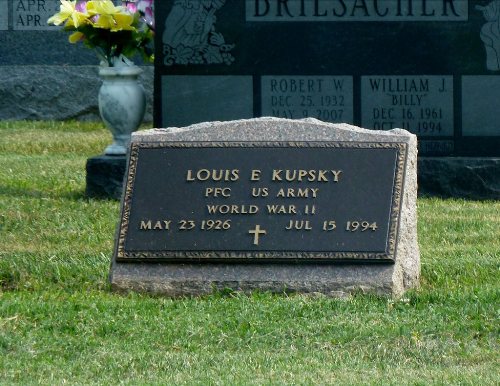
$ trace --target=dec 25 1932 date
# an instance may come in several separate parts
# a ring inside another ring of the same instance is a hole
[[[139,230],[146,231],[157,230],[167,230],[190,231],[198,229],[204,231],[227,231],[231,229],[232,223],[230,219],[223,220],[219,219],[189,220],[182,219],[176,222],[169,220],[164,219],[160,220],[141,220],[139,226]],[[340,229],[350,232],[375,232],[378,228],[377,223],[372,221],[358,220],[347,221],[341,225],[335,220],[325,220],[320,222],[320,230],[327,232],[337,231]],[[313,229],[314,225],[312,221],[308,220],[288,220],[284,226],[284,230],[300,230],[309,231]]]

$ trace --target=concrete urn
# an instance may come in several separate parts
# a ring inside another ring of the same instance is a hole
[[[132,65],[131,66],[103,67],[99,68],[99,74],[104,81],[99,91],[98,100],[98,104],[101,117],[113,135],[113,143],[105,148],[105,155],[125,155],[130,142],[131,133],[137,130],[141,123],[144,117],[146,105],[146,96],[143,86],[139,83],[138,78],[142,71],[139,67]]]

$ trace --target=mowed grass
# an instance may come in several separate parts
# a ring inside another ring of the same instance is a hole
[[[90,200],[84,197],[86,159],[101,152],[111,138],[100,123],[4,122],[0,124],[0,384],[134,384],[258,384],[345,384],[412,385],[443,384],[498,385],[500,378],[499,332],[500,320],[500,202],[419,199],[419,239],[422,261],[422,286],[397,300],[359,295],[346,299],[258,293],[248,296],[231,293],[220,293],[196,299],[171,299],[139,294],[116,294],[110,291],[107,281],[119,206],[116,201]]]

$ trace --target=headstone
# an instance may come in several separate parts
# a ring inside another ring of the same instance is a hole
[[[500,1],[493,0],[266,0],[183,2],[168,0],[156,2],[155,127],[183,126],[204,121],[270,116],[296,119],[311,117],[334,123],[344,122],[375,130],[405,129],[419,136],[419,155],[432,157],[479,157],[486,168],[496,167],[487,157],[500,157],[500,32]],[[455,169],[451,162],[447,170],[457,177],[467,171],[462,167]],[[500,199],[500,193],[490,186],[488,196]],[[500,184],[498,176],[492,185]],[[433,168],[437,173],[445,169]]]
[[[244,291],[260,290],[318,293],[341,296],[358,291],[397,296],[418,284],[420,269],[416,223],[416,137],[405,130],[374,131],[343,124],[329,124],[314,119],[296,120],[262,118],[250,120],[205,123],[184,128],[157,129],[133,134],[128,164],[127,179],[110,278],[113,288],[120,290],[144,290],[173,296],[204,294],[227,288]]]
[[[70,44],[68,40],[69,32],[63,31],[60,27],[48,25],[46,20],[59,10],[60,0],[0,0],[0,65],[2,69],[0,73],[0,119],[16,119],[63,120],[67,119],[100,120],[97,104],[97,95],[101,82],[98,76],[97,68],[99,61],[93,51],[86,48],[81,44]],[[143,66],[144,72],[141,79],[148,96],[148,109],[145,120],[152,121],[153,91],[153,66]]]
[[[0,33],[0,62],[2,66],[19,65],[85,65],[96,63],[95,55],[89,50],[82,49],[81,45],[75,45],[68,42],[69,33],[64,31],[60,27],[47,24],[48,18],[59,11],[60,0],[1,0],[2,6],[5,13],[3,17],[8,22]]]

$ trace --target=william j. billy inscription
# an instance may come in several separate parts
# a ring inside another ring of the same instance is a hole
[[[397,295],[417,285],[420,270],[416,228],[416,137],[404,130],[376,131],[362,129],[344,124],[336,125],[311,119],[299,120],[261,118],[259,119],[206,123],[183,128],[155,129],[134,134],[131,142],[127,179],[110,278],[114,288],[153,291],[171,296],[205,294],[217,289],[319,292],[334,296],[355,291],[372,292]]]

